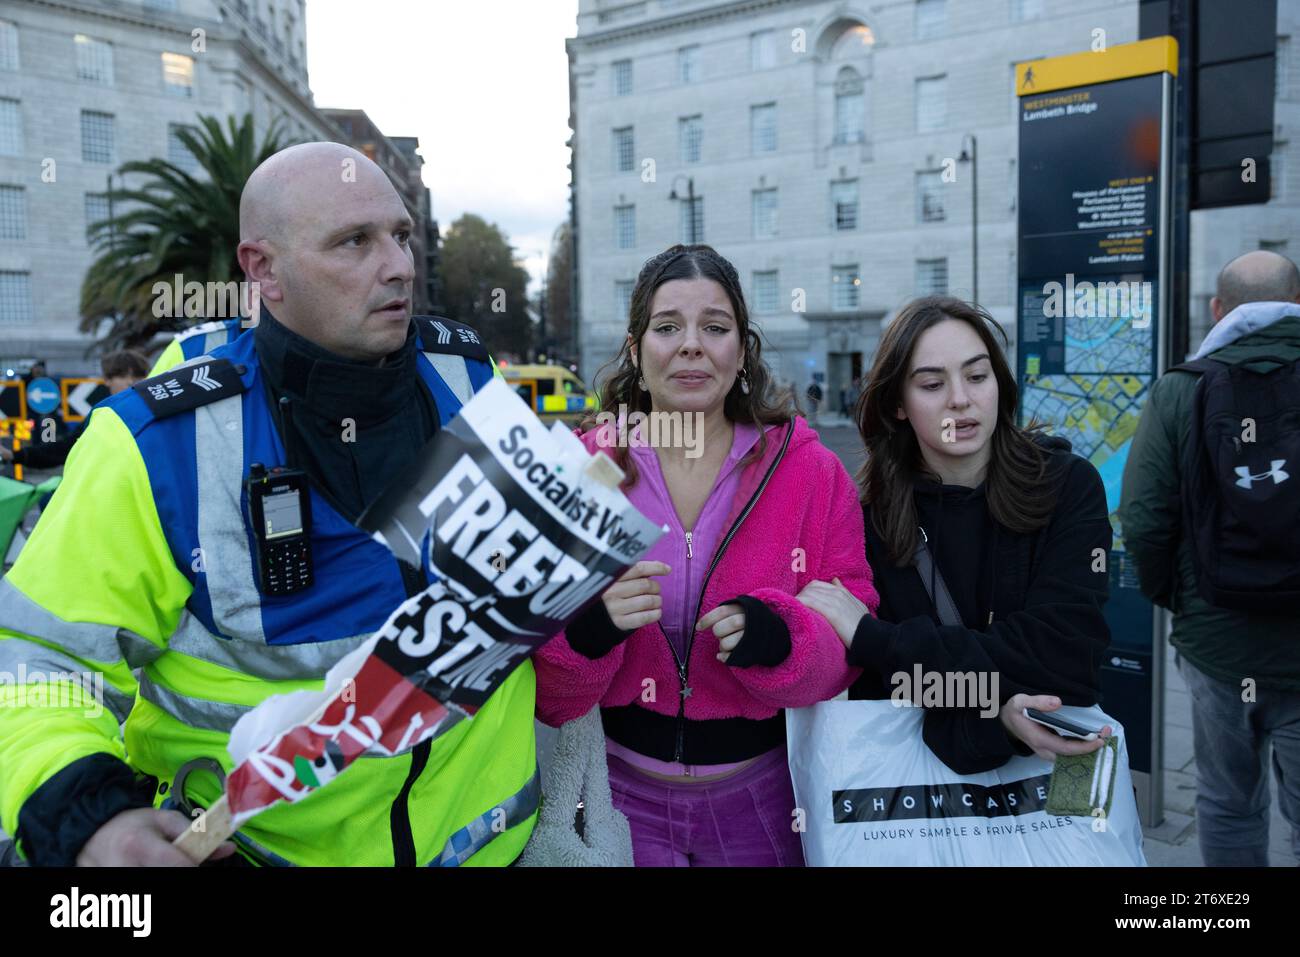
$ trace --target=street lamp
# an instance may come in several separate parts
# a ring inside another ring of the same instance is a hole
[[[676,190],[677,181],[684,178],[687,183],[687,194],[685,198],[688,204],[689,243],[693,245],[698,242],[696,231],[695,200],[693,177],[687,177],[680,173],[673,179],[670,189],[669,200],[676,201],[683,199]]]
[[[979,300],[978,287],[978,189],[977,166],[977,142],[974,134],[968,133],[963,136],[962,151],[957,160],[962,163],[970,162],[972,167],[972,182],[971,195],[972,217],[972,298],[978,304]],[[969,140],[969,149],[966,147]]]

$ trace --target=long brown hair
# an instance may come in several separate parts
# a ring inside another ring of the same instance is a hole
[[[980,306],[947,296],[929,296],[910,301],[887,327],[877,350],[869,378],[854,412],[867,455],[858,477],[863,502],[871,504],[872,524],[885,543],[890,557],[900,567],[911,563],[919,541],[913,483],[921,475],[938,480],[926,466],[911,422],[896,417],[916,344],[924,331],[949,318],[967,323],[983,341],[998,387],[998,411],[985,480],[985,494],[991,516],[1000,526],[1017,533],[1030,533],[1047,525],[1057,501],[1057,484],[1048,480],[1051,457],[1033,438],[1042,428],[1033,422],[1025,429],[1016,425],[1017,386],[1004,354],[994,335],[995,329],[1004,347],[1008,341],[1000,325]]]
[[[743,349],[741,365],[750,390],[746,395],[741,388],[739,376],[724,399],[723,413],[729,421],[762,425],[789,423],[796,413],[792,392],[778,389],[761,354],[761,340],[758,330],[751,324],[738,273],[732,264],[708,245],[677,245],[649,259],[642,267],[632,293],[628,321],[629,340],[625,341],[617,354],[597,374],[597,378],[612,366],[616,368],[600,389],[600,412],[618,414],[621,404],[630,412],[651,412],[651,395],[639,387],[640,370],[630,355],[633,343],[639,351],[650,321],[650,307],[656,291],[667,281],[702,278],[717,282],[727,294],[735,316]],[[606,450],[625,473],[624,488],[634,485],[637,477],[627,446],[620,444]],[[766,439],[764,435],[745,461],[762,457]],[[594,414],[583,421],[582,430],[586,432],[598,424]]]

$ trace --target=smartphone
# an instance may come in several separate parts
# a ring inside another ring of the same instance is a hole
[[[1026,708],[1022,710],[1026,717],[1055,731],[1062,736],[1080,739],[1086,741],[1096,740],[1102,729],[1088,727],[1055,714],[1041,711],[1034,708]]]

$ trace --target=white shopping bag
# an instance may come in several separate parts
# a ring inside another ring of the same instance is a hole
[[[1140,828],[1122,727],[1098,708],[1061,708],[1059,714],[1099,727],[1109,723],[1118,739],[1119,753],[1109,811],[1091,816],[1056,816],[1045,811],[1053,763],[1034,757],[1016,757],[995,771],[960,776],[934,756],[922,739],[923,708],[901,707],[891,700],[861,701],[834,700],[805,708],[786,710],[789,760],[797,807],[805,810],[802,838],[806,862],[809,866],[1145,866]]]

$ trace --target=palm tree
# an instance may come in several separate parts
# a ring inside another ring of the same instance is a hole
[[[281,141],[275,124],[257,146],[251,116],[246,113],[241,122],[228,116],[225,131],[217,117],[199,116],[199,129],[182,128],[176,135],[208,176],[202,179],[163,159],[125,162],[117,172],[151,177],[138,188],[111,189],[108,200],[114,215],[90,225],[90,241],[98,255],[83,279],[81,294],[81,330],[94,332],[106,318],[114,323],[99,345],[108,348],[132,347],[148,341],[156,332],[173,330],[187,323],[184,317],[155,318],[153,284],[164,281],[170,288],[176,274],[182,274],[184,282],[225,282],[243,278],[234,254],[239,240],[238,211],[241,192],[250,174],[262,161],[289,144]]]

